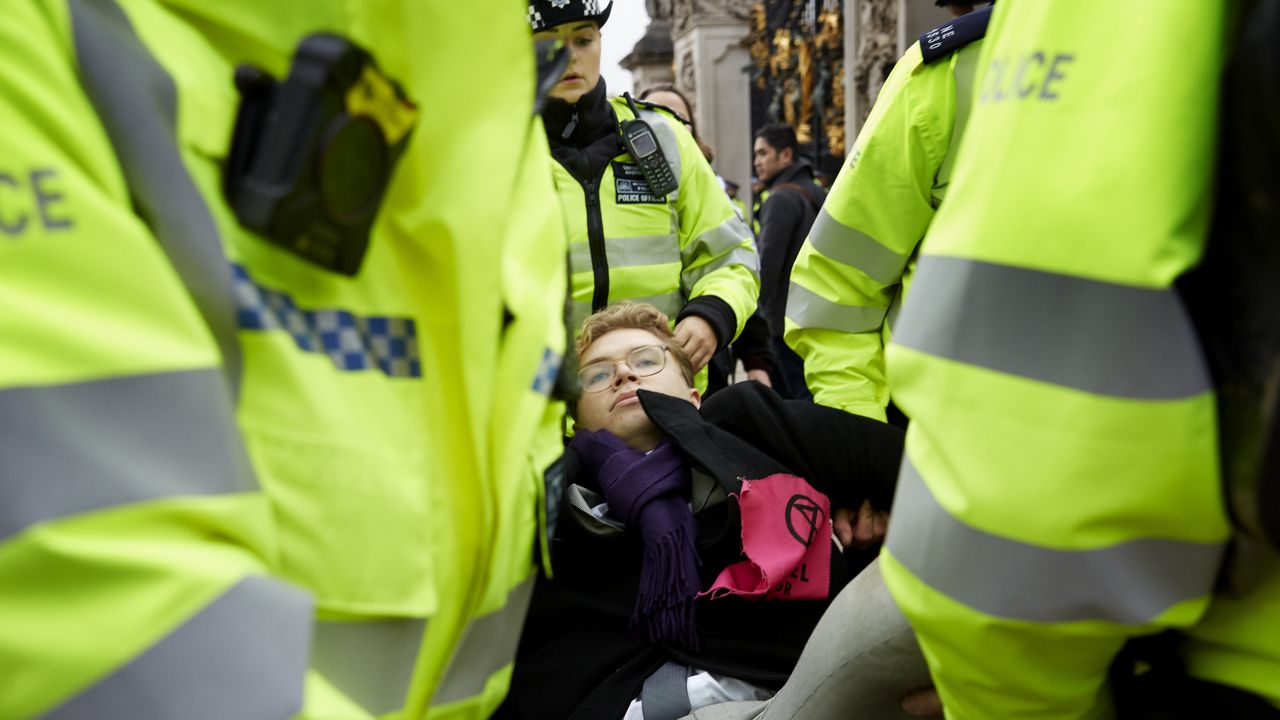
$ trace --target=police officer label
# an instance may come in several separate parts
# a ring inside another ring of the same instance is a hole
[[[654,194],[638,165],[634,164],[615,161],[612,165],[615,180],[616,198],[616,203],[620,205],[627,204],[665,204],[667,198]]]

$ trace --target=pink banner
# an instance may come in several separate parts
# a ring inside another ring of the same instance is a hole
[[[738,498],[742,523],[742,544],[747,560],[731,565],[723,570],[709,589],[699,595],[710,595],[714,598],[732,594],[776,600],[804,600],[825,599],[829,596],[832,529],[829,498],[814,489],[802,478],[793,475],[775,474],[759,480],[744,480]]]

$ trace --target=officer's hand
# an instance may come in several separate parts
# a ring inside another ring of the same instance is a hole
[[[864,549],[882,542],[887,531],[888,513],[873,510],[869,500],[865,500],[856,512],[847,508],[837,508],[833,513],[833,527],[837,538],[843,546]]]
[[[675,340],[680,344],[690,359],[695,373],[701,370],[709,361],[715,351],[717,342],[715,332],[707,321],[700,317],[690,315],[680,321],[675,328]]]
[[[747,376],[748,380],[754,380],[768,387],[772,388],[772,384],[771,379],[767,370],[758,369],[747,370]]]
[[[902,708],[907,714],[917,717],[943,717],[944,709],[936,688],[930,687],[911,692],[902,700]]]

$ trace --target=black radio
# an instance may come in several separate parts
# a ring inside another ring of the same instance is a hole
[[[621,123],[622,139],[626,149],[638,166],[653,194],[660,196],[665,196],[676,190],[679,182],[672,171],[659,143],[655,131],[647,122],[640,118],[640,113],[629,93],[623,94],[635,118]]]
[[[369,53],[342,36],[319,34],[306,37],[296,50],[288,78],[281,83],[261,69],[247,64],[237,68],[235,81],[242,97],[224,177],[224,192],[240,223],[320,267],[352,277],[358,272],[368,246],[370,231],[390,178],[404,150],[417,117],[417,107],[407,99],[400,86],[380,72]]]
[[[571,55],[567,46],[559,39],[548,39],[535,42],[536,64],[536,76],[535,99],[533,114],[537,115],[541,113],[550,92],[558,82],[571,61]]]

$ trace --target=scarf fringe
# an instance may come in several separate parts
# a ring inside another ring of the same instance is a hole
[[[646,544],[639,594],[632,619],[633,630],[650,641],[674,644],[692,650],[698,650],[695,615],[695,602],[700,583],[697,571],[700,561],[693,546],[692,534],[686,525],[681,525],[671,532]]]

